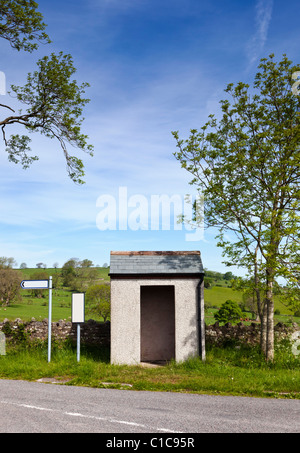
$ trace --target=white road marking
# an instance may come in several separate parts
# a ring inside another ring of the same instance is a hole
[[[61,413],[62,415],[66,415],[75,417],[79,417],[109,422],[112,423],[123,424],[147,429],[147,426],[142,424],[120,420],[104,417],[95,416],[83,414],[75,412],[63,412],[57,409],[54,409],[25,404],[8,401],[0,401],[1,404],[13,405],[15,406],[38,410],[42,411],[57,412]],[[180,431],[176,431],[164,428],[156,428],[148,427],[148,429],[165,432],[172,433],[183,433]]]
[[[170,430],[171,429],[160,428],[156,428],[156,430],[168,433],[183,433],[185,432]]]
[[[53,409],[40,407],[36,406],[29,405],[23,404],[12,403],[12,404],[22,407],[33,409],[44,411],[54,411]]]

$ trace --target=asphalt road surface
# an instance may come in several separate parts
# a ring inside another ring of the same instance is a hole
[[[300,400],[269,399],[188,394],[165,392],[153,392],[89,388],[33,382],[6,380],[0,380],[0,433],[146,433],[158,433],[156,440],[159,434],[171,436],[179,432],[181,437],[189,433],[296,433],[300,433]],[[113,441],[118,442],[115,436]]]

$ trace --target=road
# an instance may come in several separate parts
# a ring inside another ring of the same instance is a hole
[[[171,436],[177,433],[207,433],[249,433],[258,432],[279,433],[300,432],[300,400],[292,400],[200,395],[176,393],[86,388],[24,381],[0,380],[0,433],[148,433],[166,433]]]

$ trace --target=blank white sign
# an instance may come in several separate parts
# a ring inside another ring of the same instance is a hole
[[[75,323],[84,323],[84,316],[85,294],[83,293],[74,293],[76,294],[72,294],[72,322]]]

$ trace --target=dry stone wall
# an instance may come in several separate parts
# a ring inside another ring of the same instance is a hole
[[[251,325],[245,325],[241,322],[234,326],[229,323],[222,326],[217,322],[213,325],[206,326],[206,344],[214,344],[220,346],[230,342],[234,342],[243,344],[256,345],[260,343],[260,324],[252,322]],[[279,340],[289,338],[293,332],[300,330],[300,327],[295,323],[290,327],[289,327],[282,323],[278,323],[274,328],[274,333],[275,339]]]
[[[4,332],[8,341],[12,340],[18,336],[18,334],[21,330],[25,333],[28,340],[48,340],[48,319],[44,319],[43,321],[37,321],[33,318],[30,322],[23,322],[18,318],[13,321],[4,320],[4,322],[0,323],[0,331]],[[102,323],[92,320],[90,320],[81,325],[81,343],[109,346],[110,342],[110,322]],[[52,322],[51,327],[52,338],[54,339],[63,341],[69,339],[76,341],[77,335],[77,326],[71,322],[61,320],[57,322]]]
[[[241,323],[233,326],[229,323],[223,326],[216,322],[214,325],[205,326],[206,334],[206,344],[214,344],[220,346],[232,341],[239,343],[254,345],[259,344],[260,338],[260,328],[258,323],[252,323],[249,327]],[[47,340],[48,336],[48,320],[37,321],[33,318],[30,322],[23,322],[18,318],[13,321],[9,321],[6,319],[0,323],[0,331],[4,332],[5,336],[8,341],[18,337],[18,334],[21,330],[29,340]],[[103,323],[92,320],[88,320],[87,322],[81,325],[81,342],[87,344],[102,346],[110,346],[110,322]],[[77,335],[76,324],[63,320],[52,323],[52,338],[63,341],[69,339],[76,341]],[[300,331],[300,328],[295,322],[290,328],[279,322],[275,327],[275,338],[280,339],[286,338],[296,331]]]

